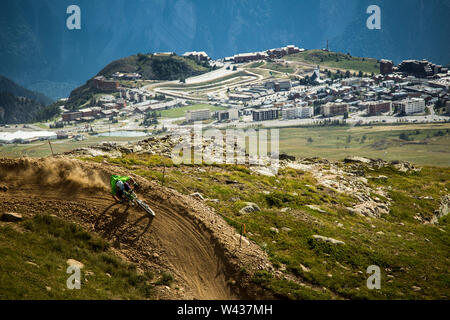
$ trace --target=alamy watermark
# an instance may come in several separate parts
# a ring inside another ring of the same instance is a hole
[[[66,25],[69,30],[80,30],[81,28],[81,10],[79,6],[77,5],[71,5],[67,7],[66,13],[70,15],[67,19],[66,21]]]
[[[367,288],[370,290],[376,289],[379,290],[381,289],[381,272],[380,267],[375,265],[372,265],[368,267],[366,273],[371,274],[367,280]]]
[[[66,273],[72,275],[67,279],[66,284],[67,288],[71,290],[76,289],[78,290],[81,289],[81,271],[79,266],[71,265],[67,268]]]
[[[366,21],[366,25],[369,30],[372,30],[377,29],[377,30],[381,29],[381,10],[379,6],[375,5],[371,5],[367,8],[366,13],[370,15]]]
[[[263,166],[269,169],[275,175],[279,168],[279,129],[248,129],[244,130],[240,129],[227,129],[223,131],[216,129],[203,130],[202,123],[195,123],[189,133],[179,137],[179,143],[172,149],[172,161],[176,164],[238,164],[254,166]]]

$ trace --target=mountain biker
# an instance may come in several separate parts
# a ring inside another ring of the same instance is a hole
[[[121,203],[128,198],[124,197],[128,195],[134,190],[131,187],[130,183],[132,183],[135,190],[138,186],[138,185],[131,177],[127,176],[112,175],[110,179],[111,189],[111,193],[114,199],[119,202]]]

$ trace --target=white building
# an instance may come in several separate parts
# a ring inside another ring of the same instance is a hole
[[[413,114],[416,113],[423,113],[425,110],[425,100],[420,98],[410,98],[412,99],[408,99],[398,102],[394,103],[393,105],[401,108],[402,111],[407,115]]]
[[[287,120],[301,118],[311,118],[314,114],[313,107],[309,107],[305,106],[307,107],[300,107],[284,108],[282,111],[282,118],[283,120]]]
[[[283,109],[282,110],[282,119],[285,120],[289,120],[297,118],[297,108],[285,108]]]
[[[198,110],[186,111],[185,116],[186,121],[189,122],[198,121],[207,120],[211,118],[211,113],[209,109],[200,109],[202,110]]]
[[[237,109],[230,109],[228,110],[229,120],[238,120],[239,118],[239,110]]]
[[[298,118],[310,118],[314,116],[314,111],[313,107],[309,107],[305,106],[307,107],[297,107],[297,114]]]

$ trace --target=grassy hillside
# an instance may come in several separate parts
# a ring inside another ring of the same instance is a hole
[[[346,70],[355,71],[360,71],[364,73],[371,74],[371,73],[378,74],[380,69],[379,63],[377,59],[367,58],[353,57],[350,55],[341,53],[329,52],[321,50],[309,50],[307,51],[287,56],[284,59],[291,61],[295,61],[304,62],[324,66],[338,68]]]
[[[201,74],[209,71],[209,67],[208,63],[200,64],[194,60],[174,55],[137,54],[132,56],[120,59],[113,62],[108,65],[97,74],[109,77],[116,72],[135,72],[140,73],[145,80],[177,80],[183,77],[185,78]]]
[[[418,172],[401,172],[392,166],[387,166],[376,169],[360,165],[339,163],[337,167],[349,173],[356,172],[367,181],[367,186],[373,190],[384,189],[391,200],[390,212],[380,218],[368,217],[356,214],[349,209],[359,201],[351,194],[341,193],[324,186],[308,171],[287,168],[280,171],[275,178],[253,174],[248,167],[231,165],[225,166],[170,166],[170,160],[156,156],[128,155],[122,158],[106,160],[112,163],[121,165],[151,180],[157,180],[186,194],[200,192],[222,217],[240,232],[245,224],[246,236],[257,243],[268,252],[276,271],[262,270],[254,275],[253,281],[282,297],[293,299],[446,299],[450,298],[449,249],[449,218],[442,218],[438,226],[426,224],[416,219],[429,219],[438,207],[440,197],[450,189],[450,169],[427,167]],[[366,287],[367,275],[366,270],[371,264],[381,267],[381,290],[370,290]],[[334,245],[315,240],[312,235],[322,235],[343,241],[344,245]],[[246,214],[238,213],[248,202],[256,203],[262,211]],[[332,168],[324,161],[320,166],[323,174]],[[370,197],[387,200],[382,195],[370,193]],[[163,181],[163,161],[167,166]],[[103,158],[98,157],[90,160],[102,162]],[[372,178],[379,176],[387,177],[382,179]]]
[[[27,123],[37,121],[47,120],[60,113],[57,101],[51,106],[52,101],[51,99],[40,93],[28,90],[10,80],[10,79],[0,76],[0,123],[8,124],[21,123]]]
[[[0,76],[0,92],[8,92],[18,97],[24,97],[35,101],[40,104],[45,105],[51,104],[52,100],[41,93],[29,90],[17,84],[11,80],[5,77]]]
[[[50,119],[61,112],[57,103],[47,106],[47,107],[35,101],[25,97],[19,97],[14,95],[9,92],[0,92],[0,123],[5,124],[9,124],[28,123],[38,121],[42,121]]]
[[[356,127],[344,126],[301,128],[280,128],[280,151],[300,157],[312,157],[317,156],[331,160],[338,160],[350,155],[374,158],[381,158],[385,160],[403,160],[422,165],[443,166],[450,166],[450,123],[444,124],[419,124],[366,126]]]
[[[202,74],[211,70],[209,63],[199,63],[195,60],[174,55],[137,54],[114,61],[109,64],[98,73],[97,76],[111,77],[115,72],[136,73],[140,73],[143,80],[178,80]],[[94,95],[103,92],[89,86],[90,79],[86,84],[72,91],[66,106],[71,109],[75,109],[89,102]]]
[[[27,219],[19,224],[0,224],[0,253],[2,260],[0,267],[0,300],[11,299],[146,299],[152,297],[152,273],[148,271],[143,273],[138,272],[135,265],[130,264],[117,257],[109,248],[109,243],[84,231],[78,226],[48,215],[42,215]],[[68,259],[74,259],[81,262],[85,265],[81,270],[81,290],[67,290],[66,281],[70,275],[66,273]]]

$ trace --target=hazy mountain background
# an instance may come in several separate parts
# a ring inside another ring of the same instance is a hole
[[[51,118],[60,112],[59,108],[57,104],[51,104],[52,100],[41,93],[31,91],[17,84],[11,80],[0,75],[0,124],[22,123],[46,120]]]
[[[0,73],[30,89],[42,92],[53,98],[68,96],[70,91],[94,75],[110,62],[122,57],[138,53],[173,51],[181,54],[189,50],[205,50],[212,58],[219,58],[241,52],[254,51],[291,44],[306,48],[322,48],[330,40],[330,49],[361,56],[392,59],[396,62],[409,58],[425,58],[437,63],[446,64],[450,62],[450,23],[450,1],[445,0],[208,0],[3,0],[0,5]],[[372,4],[380,5],[382,12],[382,30],[366,29],[366,8]],[[71,31],[66,28],[66,8],[72,4],[80,5],[82,29]]]

